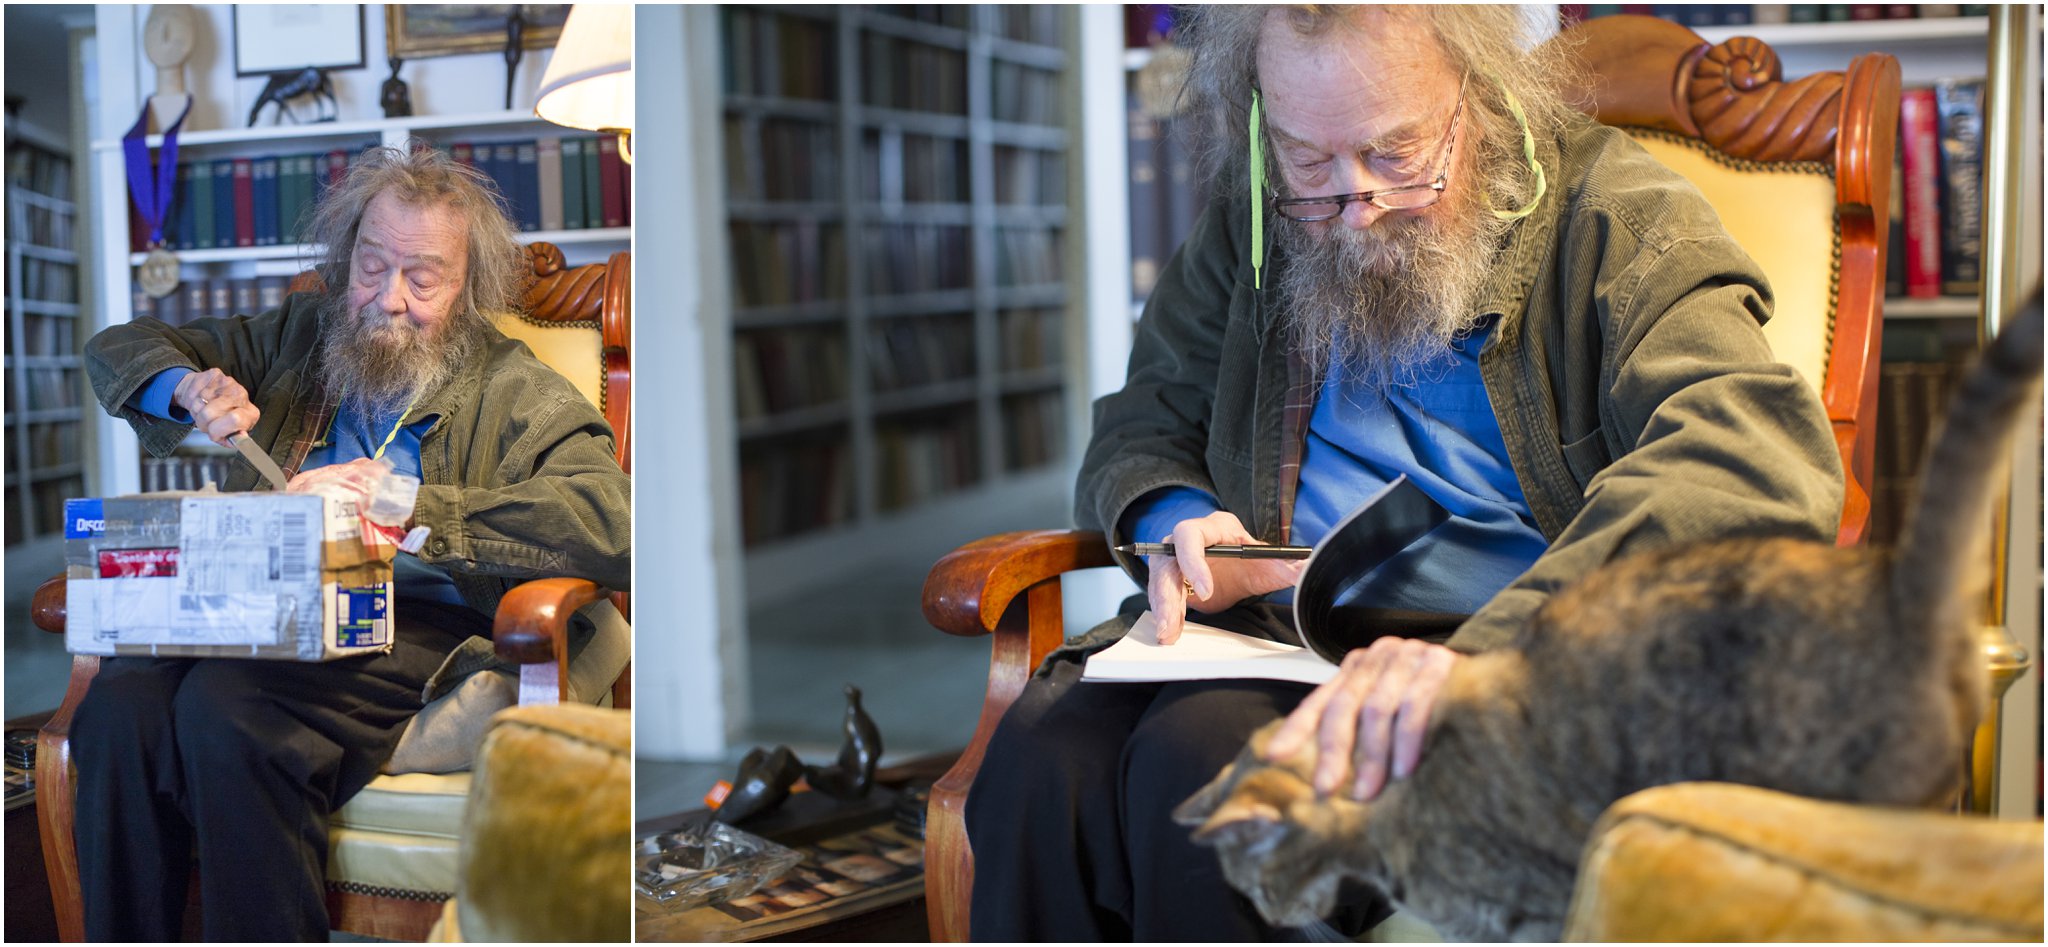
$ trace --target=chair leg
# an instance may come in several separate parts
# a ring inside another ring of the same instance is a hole
[[[68,732],[72,716],[100,666],[97,657],[74,656],[67,690],[57,714],[39,731],[35,770],[37,815],[45,866],[60,938],[68,943],[84,941],[82,904],[75,833],[75,769],[72,764]]]

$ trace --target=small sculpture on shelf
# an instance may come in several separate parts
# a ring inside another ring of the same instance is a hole
[[[506,78],[504,104],[505,109],[509,111],[513,106],[513,94],[517,69],[523,55],[523,46],[525,23],[519,5],[513,5],[507,20],[507,41],[504,53],[506,64]]]
[[[802,764],[788,746],[777,746],[771,751],[756,746],[742,760],[729,789],[713,815],[718,822],[737,823],[774,809],[786,799],[800,778],[813,790],[835,799],[851,801],[867,797],[874,787],[877,764],[884,748],[878,726],[861,705],[861,690],[850,684],[844,686],[847,702],[842,724],[843,741],[833,765],[820,767]]]
[[[380,91],[380,104],[385,118],[395,118],[412,116],[414,112],[408,85],[398,77],[404,61],[401,57],[393,56],[389,58],[391,74],[382,84]]]
[[[301,121],[288,105],[288,100],[309,95],[313,97],[316,115],[312,122],[332,122],[338,118],[338,104],[331,81],[323,69],[309,67],[297,72],[283,72],[271,74],[251,109],[247,123],[248,127],[254,127],[262,110],[267,105],[276,104],[278,125],[288,118],[294,123]]]
[[[148,98],[154,133],[160,134],[171,128],[185,112],[190,101],[183,65],[192,53],[196,39],[198,19],[195,9],[189,4],[157,4],[152,7],[144,26],[143,46],[146,56],[156,68],[156,92]]]

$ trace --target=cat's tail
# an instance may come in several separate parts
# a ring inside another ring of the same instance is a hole
[[[1903,629],[1926,629],[1958,614],[1957,607],[1983,595],[1990,577],[1989,559],[1993,503],[2005,484],[2009,447],[2015,430],[2030,406],[2040,403],[2043,350],[2042,292],[2038,287],[1988,346],[1951,398],[1947,417],[1923,464],[1920,490],[1907,517],[1894,562],[1893,586]]]

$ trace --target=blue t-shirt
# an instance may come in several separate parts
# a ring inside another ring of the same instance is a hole
[[[1419,371],[1419,384],[1375,391],[1332,368],[1309,421],[1291,532],[1293,542],[1311,546],[1361,503],[1403,473],[1449,512],[1451,519],[1377,569],[1346,603],[1398,609],[1465,614],[1475,611],[1524,572],[1547,547],[1516,478],[1478,368],[1478,356],[1493,328],[1490,322],[1455,343],[1447,359]],[[1147,493],[1123,518],[1124,536],[1147,542],[1161,539],[1179,520],[1212,512],[1219,507],[1209,494],[1183,485]],[[1282,590],[1268,600],[1289,602],[1292,590]]]
[[[313,469],[373,456],[401,419],[397,411],[379,418],[367,418],[345,406],[338,408],[327,435],[310,450],[301,469]],[[394,560],[394,580],[398,597],[457,605],[465,604],[448,573],[401,551]],[[154,416],[185,423],[192,421],[188,411],[171,403],[171,395],[179,381],[192,370],[180,367],[159,372],[130,398],[130,406]],[[429,414],[399,428],[382,456],[391,461],[396,472],[422,477],[419,453],[421,439],[438,416]]]

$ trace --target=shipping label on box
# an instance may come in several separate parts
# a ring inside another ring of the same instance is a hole
[[[392,576],[389,545],[366,546],[354,502],[321,496],[268,493],[228,494],[201,492],[68,501],[66,506],[67,650],[79,654],[265,658],[316,661],[390,649],[393,631]]]

